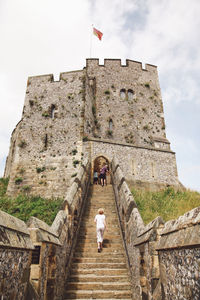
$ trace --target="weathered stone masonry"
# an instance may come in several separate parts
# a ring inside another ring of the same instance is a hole
[[[112,178],[119,218],[130,268],[133,290],[133,299],[144,300],[181,300],[196,300],[200,298],[200,210],[200,206],[186,213],[175,220],[171,220],[165,223],[162,218],[158,217],[147,225],[145,227],[133,197],[129,189],[119,163],[115,157],[111,164],[112,172]]]
[[[29,279],[30,272],[31,256],[31,252],[34,248],[27,228],[24,222],[7,214],[7,213],[0,211],[0,298],[4,299],[15,300],[22,299],[26,296]]]
[[[71,261],[73,254],[73,249],[76,243],[77,235],[79,228],[85,201],[88,193],[88,189],[90,181],[90,174],[91,166],[89,161],[86,158],[77,172],[77,176],[73,178],[70,189],[66,193],[63,205],[63,209],[59,211],[52,225],[51,226],[32,216],[26,224],[22,221],[5,213],[0,210],[0,298],[7,300],[59,300],[63,298],[65,283],[69,273]]]
[[[175,153],[171,151],[169,142],[166,138],[163,107],[156,66],[148,65],[143,69],[141,63],[129,60],[126,61],[126,65],[121,65],[121,60],[105,59],[104,65],[99,65],[99,59],[87,59],[84,70],[61,73],[59,81],[54,81],[52,75],[29,77],[27,87],[24,108],[22,118],[12,134],[9,154],[7,160],[4,177],[10,177],[7,193],[11,195],[24,190],[33,194],[39,194],[46,197],[63,197],[66,188],[70,186],[70,179],[77,173],[77,169],[86,155],[90,155],[91,163],[98,154],[106,155],[110,161],[115,153],[129,182],[146,182],[150,184],[172,185],[179,186],[176,164]],[[127,160],[123,159],[126,154]]]

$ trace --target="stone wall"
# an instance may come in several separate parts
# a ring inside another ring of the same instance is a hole
[[[127,253],[128,260],[133,288],[134,299],[149,300],[196,300],[200,298],[200,283],[199,279],[200,269],[200,234],[200,207],[195,208],[176,220],[172,220],[165,223],[162,218],[158,217],[147,225],[145,226],[127,184],[119,163],[115,157],[111,162],[112,178],[118,211],[124,243],[124,247]]]
[[[27,292],[27,288],[29,280],[30,269],[31,261],[31,250],[34,248],[26,225],[23,221],[11,216],[4,212],[0,211],[0,298],[3,299],[12,300],[25,299]]]
[[[128,265],[130,270],[132,287],[133,287],[133,299],[142,300],[141,294],[140,277],[140,266],[139,261],[140,255],[139,250],[135,247],[133,245],[134,240],[137,236],[140,229],[144,228],[144,224],[132,195],[125,181],[125,179],[121,170],[118,162],[116,158],[112,159],[111,167],[112,173],[111,173],[116,202],[121,228],[124,245],[126,252],[128,260]]]
[[[95,78],[96,119],[99,125],[96,132],[97,137],[105,139],[108,138],[114,141],[133,144],[137,145],[150,146],[154,144],[153,138],[160,137],[164,141],[166,137],[164,119],[163,108],[157,71],[157,67],[152,65],[146,65],[146,69],[143,69],[141,63],[129,60],[126,61],[126,65],[122,66],[120,59],[104,59],[104,65],[99,65],[99,59],[87,59],[86,68],[87,77]],[[168,149],[170,144],[166,144]]]
[[[95,160],[95,158],[102,155],[110,161],[111,161],[114,155],[115,155],[120,164],[120,167],[123,173],[126,177],[127,182],[132,184],[136,184],[142,182],[148,183],[150,187],[157,184],[159,189],[161,185],[166,186],[166,185],[179,186],[178,176],[177,171],[175,153],[169,150],[143,147],[139,147],[127,144],[117,143],[106,140],[100,141],[96,139],[89,139],[91,140],[86,147],[90,147],[91,162]]]
[[[70,181],[70,187],[67,192],[63,204],[63,209],[59,211],[52,225],[50,226],[35,217],[31,217],[27,224],[5,213],[0,211],[0,281],[0,295],[5,297],[2,299],[13,300],[23,299],[30,300],[58,300],[62,299],[66,280],[67,280],[74,248],[75,246],[83,210],[87,195],[90,182],[90,175],[91,165],[89,160],[85,158],[80,166],[76,176]],[[28,284],[30,279],[33,285]],[[30,250],[33,250],[32,257]],[[27,292],[27,286],[29,286],[29,290]]]
[[[185,299],[190,300],[196,300],[200,299],[200,206],[188,212],[176,220],[167,221],[161,233],[160,241],[157,246],[159,254],[160,276],[162,296],[162,300],[168,299],[173,300]]]
[[[63,73],[60,76],[60,81],[53,81],[53,75],[29,77],[27,86],[26,95],[22,118],[12,135],[9,155],[7,161],[5,172],[6,177],[10,176],[10,179],[7,192],[9,195],[25,189],[36,195],[41,195],[45,197],[63,197],[69,184],[72,175],[77,174],[77,167],[83,157],[80,143],[83,134],[80,129],[84,118],[81,108],[84,104],[84,93],[85,89],[84,76],[84,71],[73,71],[75,72]]]

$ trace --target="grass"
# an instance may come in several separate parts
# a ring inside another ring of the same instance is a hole
[[[154,192],[137,190],[133,189],[132,193],[136,202],[140,213],[142,217],[145,224],[147,224],[153,220],[158,216],[160,216],[166,221],[173,219],[175,219],[194,208],[200,206],[200,193],[193,191],[188,190],[182,191],[176,191],[170,187],[166,189],[158,192]]]
[[[0,210],[1,210],[26,222],[31,216],[37,217],[38,218],[45,222],[49,225],[51,225],[57,213],[60,209],[63,201],[63,199],[46,199],[39,196],[30,196],[25,193],[19,194],[16,198],[11,198],[6,195],[6,191],[8,183],[8,178],[0,178]]]

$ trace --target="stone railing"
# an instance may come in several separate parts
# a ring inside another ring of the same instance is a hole
[[[160,240],[157,246],[159,256],[160,270],[160,292],[162,295],[162,299],[171,299],[175,300],[182,299],[200,300],[200,225],[200,207],[197,207],[177,219],[166,222],[162,231]],[[155,300],[159,299],[155,294]]]
[[[131,276],[131,280],[133,289],[133,299],[137,299],[140,300],[141,291],[140,282],[140,268],[139,264],[140,254],[139,249],[133,245],[134,241],[137,237],[139,232],[144,228],[144,224],[133,197],[127,184],[118,162],[116,158],[114,157],[111,164],[111,174],[115,197],[121,229],[124,245],[127,255],[129,268]]]
[[[31,251],[34,247],[30,238],[30,235],[26,225],[24,222],[4,212],[0,211],[0,299],[24,299],[26,296],[29,279],[30,271],[31,255]]]
[[[125,249],[127,253],[128,261],[133,289],[133,299],[144,300],[142,299],[165,300],[189,299],[194,300],[200,299],[200,286],[199,282],[200,266],[200,207],[196,208],[175,220],[164,223],[160,216],[145,226],[138,210],[137,206],[126,182],[117,160],[114,158],[111,164],[111,173],[117,207]]]
[[[85,200],[86,199],[90,182],[90,174],[91,166],[89,160],[85,159],[78,171],[77,176],[73,178],[63,203],[63,209],[59,211],[51,227],[44,222],[34,217],[30,218],[27,224],[3,212],[0,213],[5,218],[0,218],[0,267],[0,295],[6,299],[14,299],[30,300],[34,299],[47,300],[58,300],[62,299],[63,294],[77,237],[79,227]],[[12,220],[6,223],[5,219]]]

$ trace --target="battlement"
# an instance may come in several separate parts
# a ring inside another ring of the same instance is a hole
[[[39,83],[46,83],[61,82],[59,81],[63,80],[65,81],[67,76],[82,72],[84,70],[74,70],[76,71],[61,72],[59,76],[59,80],[54,80],[54,75],[52,74],[48,74],[32,76],[28,77],[27,86],[28,86],[33,83],[35,83],[34,84],[38,82]]]
[[[104,59],[104,64],[99,64],[99,59],[95,58],[90,58],[86,59],[86,68],[95,67],[116,68],[122,67],[123,68],[128,68],[132,70],[155,72],[153,73],[157,72],[157,66],[150,64],[145,64],[145,68],[143,68],[142,63],[134,60],[126,59],[126,64],[122,64],[122,63],[121,59]],[[65,72],[61,72],[59,78],[59,80],[54,80],[54,75],[52,74],[48,74],[33,76],[28,77],[27,86],[28,86],[33,83],[48,83],[59,82],[63,80],[65,81],[66,79],[69,75],[78,73],[82,72],[85,68],[83,68],[83,70],[77,70]]]
[[[99,59],[95,58],[88,58],[90,59],[86,59],[86,67],[91,67],[89,66],[98,67],[114,67],[112,68],[119,67],[127,67],[133,69],[145,71],[154,71],[154,73],[157,69],[157,66],[150,64],[145,64],[145,68],[142,67],[142,63],[137,61],[126,59],[126,63],[125,65],[123,64],[122,63],[121,59],[104,59],[104,64],[100,64],[99,61]]]

